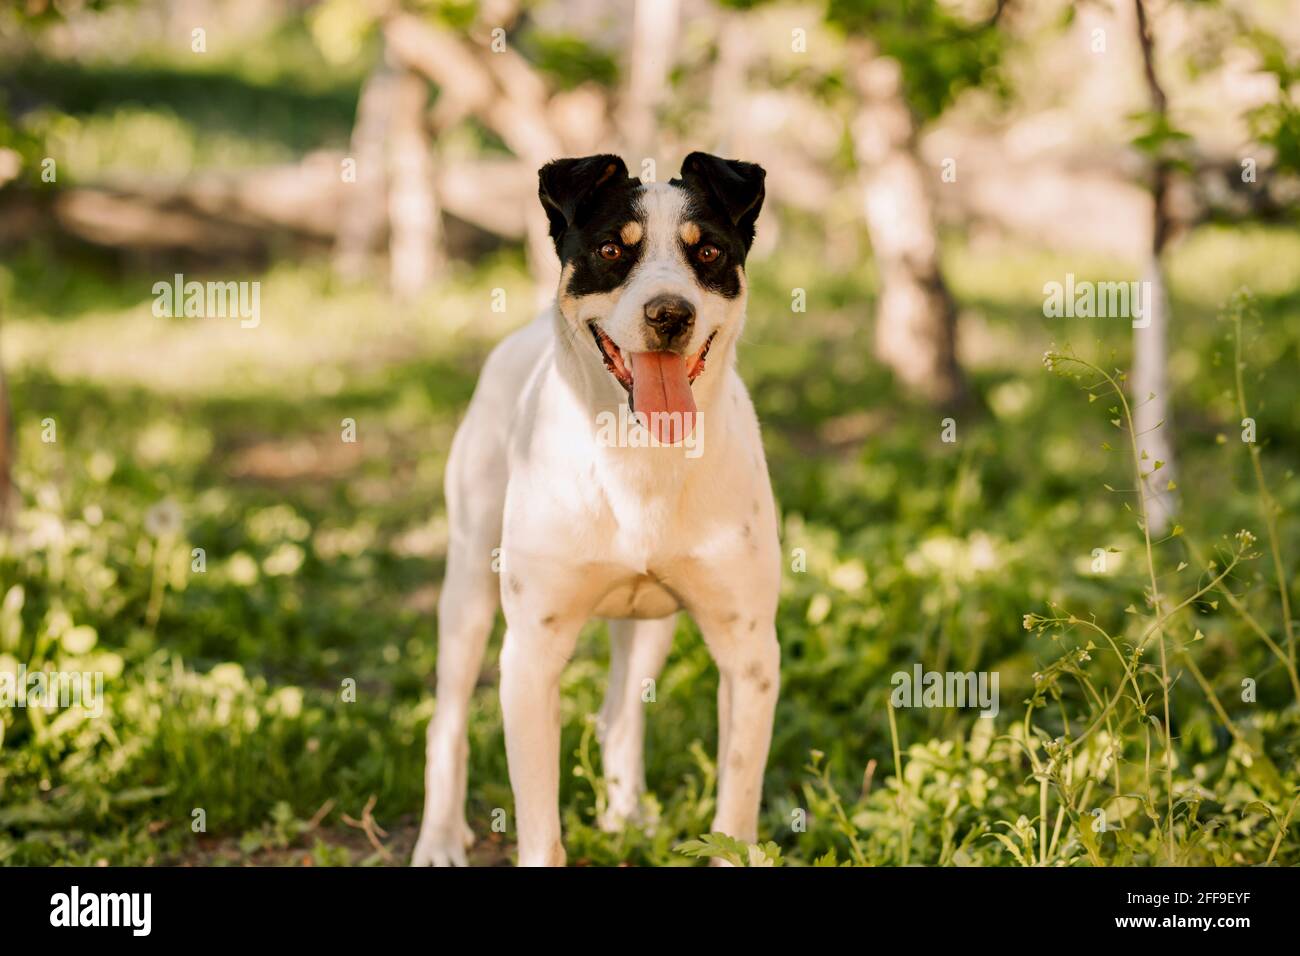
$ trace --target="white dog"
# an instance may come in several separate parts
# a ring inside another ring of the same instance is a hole
[[[599,721],[610,810],[600,825],[615,830],[637,814],[644,790],[642,681],[656,678],[670,650],[677,610],[692,614],[720,671],[717,810],[712,829],[754,842],[779,681],[779,653],[774,623],[781,564],[775,509],[755,412],[733,362],[747,302],[744,265],[764,195],[764,171],[755,165],[693,152],[683,163],[681,179],[644,185],[612,154],[553,162],[541,169],[539,192],[563,268],[555,305],[493,350],[451,448],[445,483],[450,525],[449,561],[438,608],[437,706],[427,738],[426,802],[413,865],[464,865],[472,834],[465,820],[468,706],[499,600],[506,620],[500,687],[510,779],[516,802],[519,865],[564,865],[559,810],[560,678],[584,623],[594,615],[609,619],[612,673]],[[609,424],[631,408],[632,427],[611,431]]]

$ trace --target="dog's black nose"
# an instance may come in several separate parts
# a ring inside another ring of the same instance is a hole
[[[690,329],[695,317],[695,310],[693,305],[681,296],[664,294],[654,297],[645,304],[644,311],[646,321],[658,336],[662,344],[667,344],[672,340]]]

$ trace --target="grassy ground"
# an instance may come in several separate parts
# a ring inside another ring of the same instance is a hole
[[[152,317],[144,278],[99,279],[64,298],[25,279],[33,261],[7,267],[5,342],[18,425],[23,533],[1,554],[0,666],[105,672],[105,716],[0,710],[0,857],[8,862],[384,862],[404,855],[420,804],[423,727],[433,708],[434,606],[446,541],[440,484],[446,449],[487,347],[532,311],[526,277],[509,262],[458,275],[415,306],[399,309],[368,289],[336,289],[316,266],[283,266],[263,276],[262,326]],[[865,269],[837,275],[785,257],[756,265],[750,328],[739,359],[762,416],[788,553],[804,549],[807,571],[787,573],[780,615],[784,681],[761,830],[793,864],[824,856],[875,863],[1157,862],[1167,855],[1161,732],[1124,698],[1070,761],[1052,761],[1053,739],[1079,733],[1129,682],[1103,639],[1079,626],[1025,630],[1025,613],[1089,615],[1127,648],[1147,629],[1141,535],[1119,495],[1127,469],[1105,407],[1042,367],[1050,342],[1123,364],[1126,333],[1099,321],[1043,319],[1035,286],[1075,264],[954,248],[950,254],[979,401],[946,444],[935,412],[904,403],[866,348],[871,282]],[[1262,862],[1273,849],[1296,786],[1296,704],[1284,671],[1239,616],[1209,593],[1182,612],[1170,634],[1175,853],[1185,862]],[[1268,291],[1300,276],[1294,235],[1214,232],[1193,237],[1176,258],[1174,358],[1186,534],[1154,547],[1162,591],[1186,595],[1213,577],[1184,548],[1206,551],[1244,526],[1265,537],[1232,402],[1231,328],[1213,308],[1242,279]],[[593,625],[565,679],[563,807],[572,861],[689,864],[675,846],[706,831],[712,808],[715,675],[693,626],[684,621],[649,715],[648,774],[660,821],[653,833],[601,834],[593,825],[600,763],[590,720],[602,693],[605,640]],[[1298,503],[1295,357],[1300,331],[1295,295],[1267,293],[1246,328],[1252,367],[1247,379],[1274,493],[1289,511]],[[897,711],[898,777],[887,711],[891,675],[920,662],[929,670],[997,670],[1003,711],[991,722],[952,708]],[[486,835],[495,808],[511,808],[492,668],[474,698],[470,822]],[[1282,635],[1268,557],[1234,569],[1231,584],[1273,637]],[[1172,647],[1202,633],[1190,650],[1232,720],[1233,737]],[[1151,647],[1134,677],[1156,718],[1164,714]],[[483,863],[508,858],[509,831],[480,848]],[[386,838],[357,828],[369,798]],[[809,312],[790,314],[788,289],[808,288]],[[1272,860],[1297,863],[1300,845],[1282,837]],[[1116,548],[1103,575],[1090,571],[1094,547]],[[1111,827],[1090,839],[1089,811],[1101,807]],[[1296,524],[1283,521],[1283,551],[1298,553]],[[509,292],[505,315],[488,308],[495,287]],[[1242,677],[1258,681],[1257,702],[1241,701]],[[342,419],[356,420],[358,441],[341,441]],[[1207,289],[1202,261],[1214,261],[1219,287]],[[54,419],[56,441],[42,441],[43,419]],[[83,288],[101,280],[104,308]]]
[[[1239,284],[1255,290],[1257,311],[1246,318],[1246,387],[1267,478],[1282,510],[1278,546],[1291,573],[1300,550],[1300,419],[1300,238],[1291,230],[1201,230],[1177,247],[1170,265],[1175,314],[1171,354],[1184,533],[1151,549],[1166,609],[1215,580],[1237,550],[1247,555],[1224,580],[1246,614],[1214,588],[1187,603],[1159,640],[1132,654],[1152,625],[1146,548],[1133,514],[1132,478],[1119,402],[1042,367],[1052,343],[1109,368],[1128,364],[1125,322],[1043,318],[1041,287],[1048,279],[1131,277],[1123,264],[1023,249],[950,245],[944,258],[958,299],[975,400],[945,444],[939,414],[905,401],[869,355],[872,280],[865,260],[836,269],[799,250],[821,248],[790,225],[775,257],[754,263],[750,326],[739,359],[761,414],[790,563],[779,616],[784,675],[761,826],[767,860],[967,864],[1300,863],[1294,820],[1300,716],[1286,666],[1266,646],[1285,639],[1266,527],[1235,400],[1233,323],[1217,316]],[[0,547],[0,671],[47,667],[105,674],[104,715],[0,707],[0,862],[383,863],[405,859],[420,809],[423,729],[433,708],[434,608],[447,537],[439,483],[449,441],[489,346],[531,316],[534,294],[515,259],[459,271],[415,305],[399,308],[370,288],[338,288],[318,264],[283,264],[248,278],[262,281],[262,325],[152,317],[149,275],[59,246],[33,245],[0,263],[0,332],[19,429],[20,533]],[[286,38],[283,72],[267,76],[239,61],[157,62],[150,71],[29,62],[0,77],[13,102],[44,98],[31,120],[73,182],[126,169],[162,174],[283,159],[345,138],[357,78],[322,85],[300,35]],[[563,808],[571,862],[692,865],[678,846],[707,832],[714,797],[715,675],[693,626],[684,621],[649,715],[647,771],[660,823],[649,833],[602,834],[592,825],[602,794],[591,720],[603,690],[605,641],[593,626],[565,678]],[[508,861],[512,835],[490,833],[494,810],[511,808],[492,665],[474,699],[470,793],[480,863]],[[962,709],[890,710],[891,676],[921,662],[927,669],[997,671],[1002,712],[991,722]],[[794,287],[807,290],[807,312],[789,311]],[[1110,549],[1104,573],[1092,569],[1095,548]],[[508,291],[504,314],[490,308],[495,288]],[[1260,541],[1242,549],[1233,535],[1245,527]],[[356,443],[342,441],[343,419],[356,421]]]

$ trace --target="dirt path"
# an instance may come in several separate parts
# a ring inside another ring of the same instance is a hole
[[[352,865],[404,866],[408,864],[418,831],[418,823],[410,819],[390,829],[386,837],[378,838],[384,852],[379,851],[363,830],[343,825],[324,826],[310,830],[286,847],[265,847],[248,853],[238,837],[211,838],[202,837],[193,851],[171,862],[181,866],[308,867],[317,865],[314,854],[318,841],[332,849],[346,850]],[[514,845],[497,834],[488,834],[480,837],[468,854],[472,866],[510,866]]]

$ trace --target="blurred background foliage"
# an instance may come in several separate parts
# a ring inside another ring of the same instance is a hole
[[[1145,546],[1132,509],[1134,480],[1108,407],[1042,367],[1044,350],[1068,347],[1106,368],[1130,366],[1134,333],[1125,319],[1045,319],[1042,287],[1049,281],[1139,279],[1151,257],[1153,163],[1175,157],[1166,212],[1173,236],[1156,261],[1170,296],[1167,368],[1180,500],[1176,534],[1154,545],[1161,589],[1181,600],[1213,578],[1208,558],[1246,527],[1260,542],[1224,585],[1270,638],[1292,653],[1236,393],[1235,318],[1241,321],[1247,391],[1294,609],[1300,497],[1300,237],[1295,228],[1297,26],[1284,3],[1158,3],[1148,9],[1166,111],[1153,110],[1130,3],[675,3],[666,41],[630,2],[30,2],[0,12],[0,347],[12,410],[13,509],[0,551],[0,666],[103,672],[105,713],[0,707],[0,862],[388,864],[406,859],[418,820],[436,644],[434,609],[447,541],[440,475],[452,434],[490,346],[530,318],[554,279],[533,193],[539,158],[612,149],[656,160],[660,180],[694,147],[761,162],[770,170],[739,365],[758,406],[790,560],[779,613],[784,677],[761,826],[768,860],[888,864],[1294,864],[1299,710],[1287,669],[1220,590],[1201,595],[1171,627],[1170,748],[1163,735],[1161,677],[1148,650],[1132,696],[1068,759],[1059,750],[1131,683],[1104,642],[1080,626],[1025,627],[1025,614],[1076,614],[1132,648],[1150,624]],[[610,836],[595,828],[600,762],[590,719],[603,691],[605,636],[593,623],[565,679],[563,803],[570,862],[691,865],[674,847],[707,831],[713,804],[716,675],[691,622],[684,620],[648,719],[647,773],[659,826]],[[493,808],[511,808],[493,666],[487,668],[471,717],[471,816],[483,864],[509,859],[511,839],[488,831]],[[997,671],[1002,713],[992,722],[957,709],[904,709],[887,718],[893,673],[925,669]],[[153,316],[152,285],[174,275],[261,282],[261,324]],[[897,349],[888,290],[943,290],[919,302],[932,321]],[[918,257],[868,211],[873,197],[897,198],[931,248]],[[382,838],[355,826],[371,798]],[[357,422],[357,443],[339,441],[344,418]],[[1205,675],[1222,714],[1187,668]]]

